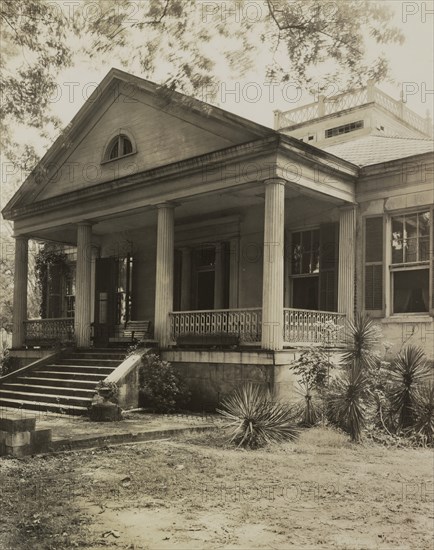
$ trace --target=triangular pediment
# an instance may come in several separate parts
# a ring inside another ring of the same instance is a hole
[[[270,135],[272,130],[217,108],[178,93],[170,93],[152,83],[113,68],[71,122],[67,130],[53,145],[42,160],[15,195],[5,209],[6,213],[10,210],[99,184],[223,149]],[[134,151],[124,158],[113,160],[105,159],[105,152],[113,137],[119,134],[129,135],[134,144]]]

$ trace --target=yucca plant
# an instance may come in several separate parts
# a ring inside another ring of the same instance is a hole
[[[314,426],[321,418],[322,414],[322,409],[319,396],[318,391],[314,389],[304,382],[300,382],[299,387],[296,392],[300,394],[300,401],[298,405],[298,416],[303,426],[308,427]]]
[[[360,441],[362,430],[365,425],[366,408],[369,397],[369,379],[367,374],[356,366],[343,372],[341,376],[333,380],[329,388],[327,396],[327,409],[329,420],[334,424],[351,435],[351,440],[356,442]]]
[[[390,379],[390,384],[388,388],[388,395],[392,410],[398,417],[398,429],[404,429],[413,425],[415,419],[414,410],[416,403],[415,399],[417,387],[425,381],[430,374],[430,369],[423,350],[417,346],[409,345],[400,352],[395,360],[391,364],[389,373]]]
[[[426,442],[430,445],[434,445],[434,383],[431,381],[420,386],[415,390],[414,397],[413,410],[415,423],[414,424],[414,430],[426,437]]]
[[[378,345],[380,340],[380,332],[378,327],[371,318],[364,314],[360,313],[355,316],[354,320],[348,320],[348,339],[349,349],[343,353],[342,359],[342,363],[346,366],[350,368],[354,366],[361,369],[368,370],[373,369],[376,365],[379,359],[375,349]]]
[[[280,442],[286,440],[293,440],[297,438],[299,431],[294,420],[295,414],[290,406],[279,402],[273,401],[270,394],[260,386],[250,383],[246,383],[223,400],[218,411],[227,421],[226,427],[230,430],[230,442],[240,447],[256,448],[264,446],[272,442]]]

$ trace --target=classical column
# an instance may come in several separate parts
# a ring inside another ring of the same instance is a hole
[[[158,206],[157,231],[156,277],[155,306],[155,318],[154,323],[155,337],[161,347],[167,347],[170,343],[170,323],[169,314],[173,309],[174,256],[174,206],[169,204],[162,204]]]
[[[25,331],[24,322],[27,318],[27,291],[28,269],[28,238],[25,236],[17,236],[15,239],[15,255],[14,278],[13,309],[13,324],[12,347],[19,348],[23,346],[25,342]]]
[[[77,251],[76,276],[75,321],[74,319],[76,344],[80,348],[85,348],[90,346],[91,327],[91,281],[92,259],[92,224],[88,222],[80,222],[77,226]]]
[[[187,247],[183,247],[181,251],[182,252],[181,283],[181,302],[180,307],[181,311],[186,311],[190,310],[191,304],[190,305],[191,299],[191,249]]]
[[[263,283],[262,328],[262,348],[270,350],[279,350],[283,348],[283,311],[284,289],[284,216],[285,180],[277,179],[265,180],[265,200],[264,233]]]
[[[352,205],[348,207],[343,207],[340,211],[339,240],[339,260],[338,283],[338,312],[346,314],[349,319],[354,318],[355,302],[355,274],[356,252],[355,244],[356,238],[356,208]]]
[[[224,275],[223,268],[224,270],[223,246],[221,242],[215,244],[215,270],[214,293],[214,309],[221,309],[224,307],[223,300],[223,281]]]

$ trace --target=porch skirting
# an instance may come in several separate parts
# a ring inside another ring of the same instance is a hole
[[[272,392],[277,399],[288,402],[293,403],[300,399],[297,389],[297,378],[288,366],[301,355],[302,349],[280,351],[268,351],[264,350],[228,351],[168,350],[161,352],[162,359],[169,361],[176,367],[187,384],[191,393],[191,400],[190,409],[201,411],[212,411],[218,406],[220,401],[232,391],[244,383],[249,382],[255,383]],[[330,360],[337,365],[341,354],[338,349],[330,352]]]

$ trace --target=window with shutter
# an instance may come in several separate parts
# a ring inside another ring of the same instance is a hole
[[[376,310],[383,310],[383,251],[384,247],[383,242],[383,216],[366,218],[365,223],[365,234],[364,243],[365,247],[364,294],[364,300],[365,310],[371,311]]]

